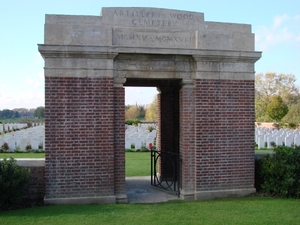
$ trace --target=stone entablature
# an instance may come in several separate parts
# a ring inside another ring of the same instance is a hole
[[[204,21],[204,14],[202,13],[165,9],[149,8],[102,8],[101,16],[77,16],[55,15],[46,15],[45,32],[45,45],[78,45],[101,46],[116,46],[139,47],[164,48],[187,49],[201,49],[243,51],[254,51],[254,34],[251,33],[251,26],[244,24],[209,22]]]

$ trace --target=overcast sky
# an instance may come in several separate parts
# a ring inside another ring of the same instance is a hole
[[[144,1],[88,0],[7,0],[1,0],[0,27],[1,31],[0,40],[0,109],[27,108],[35,108],[39,106],[44,106],[44,75],[43,70],[44,62],[38,51],[37,44],[44,44],[44,30],[45,14],[86,15],[99,16],[102,7],[153,7],[192,11],[204,13],[205,21],[244,23],[252,25],[252,31],[255,35],[256,51],[263,51],[262,58],[255,64],[256,73],[274,72],[279,73],[290,73],[296,76],[298,86],[300,82],[300,0],[251,0],[246,1],[210,0],[192,0],[178,1],[158,0]],[[137,87],[133,88],[126,88],[126,104],[147,104],[151,103],[156,93],[156,88],[147,89]]]

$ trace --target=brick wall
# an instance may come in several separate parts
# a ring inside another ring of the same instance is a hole
[[[45,178],[46,190],[46,198],[60,198],[110,196],[114,195],[114,110],[114,87],[113,78],[77,77],[45,77],[45,130],[46,138],[45,142],[46,150]]]
[[[254,88],[254,80],[203,80],[195,80],[195,144],[196,150],[195,154],[196,168],[196,191],[219,190],[242,188],[253,188],[254,184]]]
[[[45,179],[44,177],[45,173],[45,168],[44,166],[38,167],[27,166],[25,167],[30,169],[30,180],[29,184],[24,187],[22,194],[22,198],[31,199],[35,199],[33,200],[39,199],[43,199],[45,195]]]

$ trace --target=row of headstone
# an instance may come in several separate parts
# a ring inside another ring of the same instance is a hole
[[[5,123],[7,124],[2,125],[4,124],[0,124],[0,133],[3,133],[4,131],[8,132],[11,131],[19,129],[18,130],[25,128],[26,126],[27,128],[27,123]]]
[[[156,124],[139,124],[138,126],[126,125],[125,138],[125,149],[131,149],[132,144],[133,145],[135,149],[135,151],[141,150],[143,146],[149,150],[154,146],[154,144],[156,137]],[[154,128],[153,129],[150,133],[149,127],[150,127]]]
[[[255,128],[255,141],[258,146],[258,149],[265,148],[265,147],[269,148],[273,148],[274,147],[273,143],[277,146],[286,146],[291,147],[295,145],[300,147],[300,130],[298,129],[294,130],[290,129],[278,129],[272,128],[258,127],[260,128]]]
[[[9,132],[11,132],[16,130],[20,130],[25,128],[29,125],[26,123],[6,123],[4,124],[0,123],[0,133]],[[43,125],[42,123],[32,123],[32,127],[36,126]]]
[[[12,152],[18,149],[21,151],[26,151],[26,147],[30,145],[32,150],[38,150],[41,145],[44,150],[45,134],[45,130],[44,125],[40,125],[38,126],[32,127],[8,133],[3,133],[0,137],[0,146],[3,146],[5,142],[6,143],[7,143],[9,151]]]

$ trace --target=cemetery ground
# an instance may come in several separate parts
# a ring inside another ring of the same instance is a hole
[[[126,204],[102,205],[95,204],[89,205],[56,205],[36,206],[29,208],[25,208],[8,211],[0,211],[0,224],[20,224],[20,220],[24,224],[70,224],[74,225],[79,224],[209,224],[272,224],[299,224],[300,218],[300,199],[290,199],[274,198],[256,194],[251,196],[242,198],[201,201],[195,201],[191,202],[178,200],[161,203],[149,204],[140,204],[136,203]],[[150,172],[150,152],[132,152],[126,151],[126,176],[149,176]],[[44,153],[5,153],[11,156],[16,156],[31,157],[34,155],[44,159]]]
[[[126,176],[130,177],[133,176],[150,176],[150,152],[131,152],[127,151],[125,154],[126,166],[125,170],[126,172]],[[12,157],[16,159],[21,158],[45,158],[45,153],[0,153],[0,159],[3,158],[7,158]]]
[[[0,224],[6,225],[22,223],[24,225],[35,224],[41,224],[45,225],[50,224],[70,224],[74,225],[79,224],[154,224],[203,224],[207,225],[214,224],[224,224],[228,225],[233,224],[277,225],[299,224],[300,218],[300,200],[292,199],[285,199],[261,197],[245,197],[245,198],[202,201],[195,201],[191,202],[178,200],[155,204],[139,204],[89,205],[55,205],[0,212]]]

